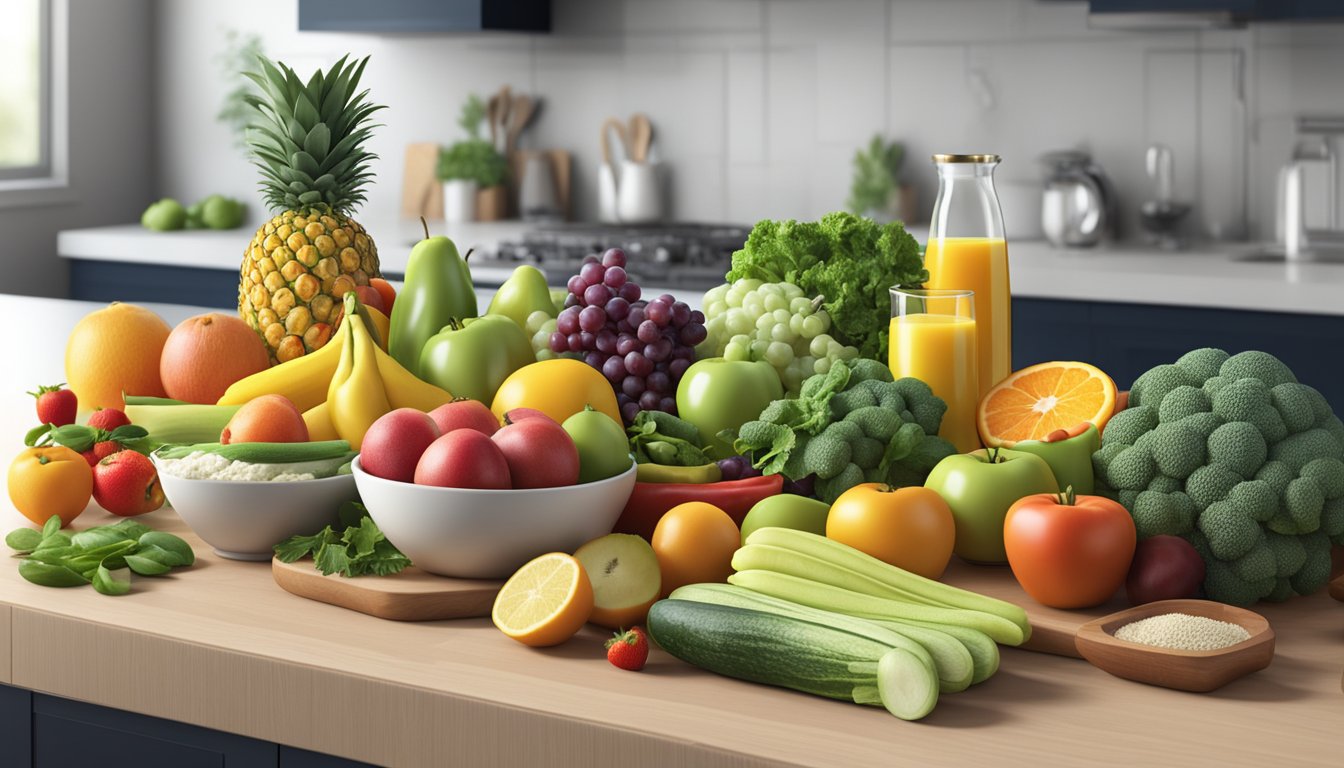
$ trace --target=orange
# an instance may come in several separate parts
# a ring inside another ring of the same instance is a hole
[[[539,556],[521,567],[500,589],[492,608],[492,621],[504,634],[521,643],[535,647],[555,645],[564,642],[577,633],[588,620],[594,608],[594,594],[590,580],[581,563],[569,554],[556,552]]]
[[[692,501],[681,504],[667,511],[657,523],[651,539],[652,547],[660,565],[661,575],[661,595],[665,596],[679,587],[694,583],[724,583],[733,571],[731,564],[733,554],[741,544],[741,533],[735,522],[725,511],[709,503]]]
[[[65,358],[66,380],[77,395],[81,411],[103,408],[124,408],[123,394],[165,397],[166,393],[160,377],[160,360],[163,348],[172,330],[162,318],[148,309],[131,304],[115,302],[87,315],[78,322],[68,338]]]
[[[1056,429],[1067,429],[1083,422],[1089,422],[1102,429],[1115,410],[1117,391],[1113,380],[1099,369],[1086,363],[1057,361],[1037,364],[1015,372],[993,387],[980,402],[977,413],[978,431],[986,447],[1011,446],[1021,440],[1040,440]]]
[[[67,526],[85,510],[92,496],[92,471],[84,457],[70,448],[59,446],[27,448],[15,458],[8,471],[7,486],[10,498],[16,509],[39,527],[44,525],[50,517],[60,516],[62,528]]]

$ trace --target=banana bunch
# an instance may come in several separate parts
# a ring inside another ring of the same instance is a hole
[[[344,298],[344,318],[330,342],[311,353],[240,380],[228,389],[218,404],[242,404],[262,394],[283,394],[301,410],[312,441],[343,439],[349,442],[353,450],[358,450],[369,426],[382,415],[396,408],[406,407],[429,411],[451,400],[453,396],[443,389],[419,379],[398,363],[381,346],[386,336],[386,317],[362,305],[351,291]]]
[[[241,379],[230,386],[218,401],[217,405],[242,405],[259,396],[267,394],[281,394],[288,398],[302,413],[326,401],[330,383],[338,367],[346,335],[339,327],[328,343],[315,351]],[[385,350],[390,322],[386,316],[356,301],[357,311],[369,333],[373,334],[377,345]]]

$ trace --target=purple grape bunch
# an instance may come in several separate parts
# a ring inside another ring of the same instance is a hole
[[[694,359],[694,348],[707,337],[704,314],[667,294],[648,300],[641,299],[641,289],[627,277],[625,251],[612,247],[599,256],[587,255],[578,274],[568,280],[565,307],[557,319],[557,329],[550,337],[550,348],[557,353],[581,353],[585,362],[602,373],[614,387],[623,419],[629,424],[641,410],[658,410],[676,414],[675,386]]]

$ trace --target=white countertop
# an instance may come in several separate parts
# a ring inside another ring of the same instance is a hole
[[[1234,257],[1257,250],[1250,244],[1210,245],[1172,252],[1125,244],[1091,249],[1055,249],[1043,241],[1011,241],[1010,248],[1012,294],[1017,297],[1344,315],[1344,263],[1315,263],[1293,264],[1237,261]],[[158,233],[133,225],[62,231],[58,237],[58,254],[66,258],[144,263],[235,270],[253,231],[246,228],[222,232],[205,230]],[[469,247],[491,252],[499,242],[517,238],[534,225],[516,221],[458,224],[431,223],[431,234],[448,234],[464,253]],[[383,270],[402,274],[411,246],[423,236],[419,221],[401,220],[366,225],[378,243]],[[471,270],[479,282],[498,284],[508,277],[510,268],[476,264]]]

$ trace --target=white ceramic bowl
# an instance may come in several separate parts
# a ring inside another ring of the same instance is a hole
[[[556,488],[507,490],[460,489],[419,485],[380,478],[363,471],[358,457],[353,464],[353,473],[364,505],[387,539],[423,570],[448,577],[494,579],[507,577],[535,556],[555,551],[572,552],[586,542],[611,532],[635,486],[636,472],[634,464],[623,474],[595,482]]]
[[[338,510],[343,503],[357,498],[355,478],[349,475],[295,482],[272,481],[258,482],[187,479],[160,472],[159,477],[168,502],[193,531],[221,556],[229,559],[263,561],[273,558],[275,545],[294,535],[309,535],[338,522]]]

